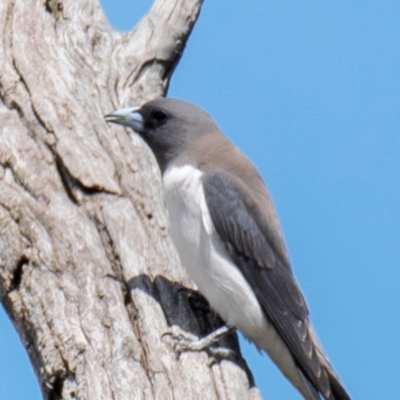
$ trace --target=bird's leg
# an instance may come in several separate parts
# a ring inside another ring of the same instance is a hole
[[[220,338],[232,332],[235,328],[231,326],[225,325],[219,328],[208,335],[200,339],[196,336],[182,330],[178,327],[174,325],[171,330],[163,334],[162,337],[169,336],[174,343],[173,346],[175,352],[179,355],[186,351],[198,352],[203,351],[207,351],[213,356],[217,357],[228,358],[232,356],[233,352],[226,348],[217,347],[213,346]]]

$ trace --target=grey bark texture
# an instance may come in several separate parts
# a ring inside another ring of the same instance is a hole
[[[107,125],[102,116],[118,107],[141,103],[166,92],[169,80],[200,11],[202,0],[156,0],[149,12],[130,33],[120,33],[110,27],[97,0],[0,0],[0,297],[28,352],[46,399],[260,399],[259,391],[251,385],[251,377],[238,349],[236,334],[223,340],[236,351],[233,360],[214,360],[205,353],[184,353],[178,358],[164,334],[173,324],[198,335],[203,335],[223,323],[210,310],[202,298],[193,291],[170,240],[159,173],[152,155],[140,139],[121,128]]]

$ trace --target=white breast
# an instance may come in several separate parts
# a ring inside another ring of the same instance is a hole
[[[257,332],[265,323],[265,318],[258,302],[249,285],[241,273],[231,260],[216,232],[209,213],[204,194],[202,180],[203,172],[191,166],[173,167],[166,171],[163,178],[165,191],[165,196],[170,222],[170,232],[184,266],[202,294],[206,297],[210,304],[228,324],[238,327],[244,334],[254,340]]]

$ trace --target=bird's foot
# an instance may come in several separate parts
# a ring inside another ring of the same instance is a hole
[[[221,337],[231,332],[235,328],[228,326],[222,326],[210,334],[205,337],[200,339],[196,336],[185,331],[174,325],[169,331],[165,332],[162,336],[163,340],[167,336],[172,343],[172,346],[178,357],[184,352],[188,351],[195,352],[205,351],[215,358],[231,358],[234,353],[233,351],[222,347],[214,346]]]

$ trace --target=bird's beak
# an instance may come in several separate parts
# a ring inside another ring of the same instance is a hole
[[[138,132],[142,132],[144,129],[144,123],[143,118],[140,112],[140,107],[130,107],[116,110],[109,114],[104,116],[105,120],[108,122],[114,123],[129,127]]]

